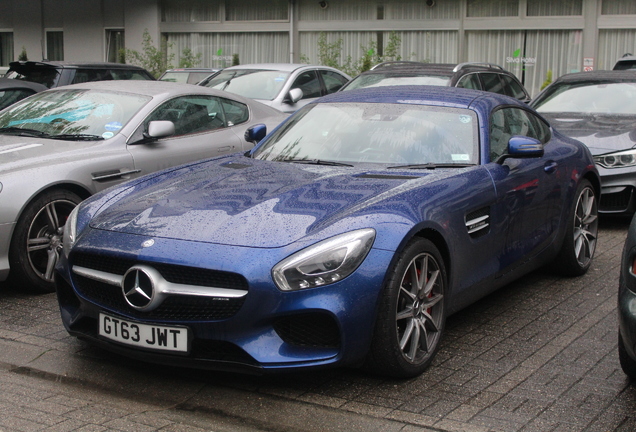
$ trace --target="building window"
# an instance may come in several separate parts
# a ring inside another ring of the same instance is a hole
[[[124,59],[120,52],[122,50],[125,48],[125,43],[124,30],[120,29],[106,30],[106,59],[108,62],[125,63]]]
[[[9,32],[0,32],[0,66],[6,66],[14,59],[13,44],[13,33]]]
[[[287,0],[272,0],[265,2],[261,0],[234,0],[226,2],[226,21],[288,21],[289,4]]]
[[[46,37],[47,59],[51,61],[60,61],[64,60],[63,31],[46,31]]]
[[[519,0],[468,0],[467,5],[467,17],[488,17],[511,16],[519,16]]]
[[[553,0],[534,0],[528,2],[527,9],[527,16],[578,16],[582,15],[582,0],[561,0],[557,2]]]
[[[186,2],[182,0],[163,0],[162,5],[162,22],[219,22],[220,0],[190,0]]]
[[[601,15],[615,15],[636,14],[636,2],[633,0],[603,0],[602,4],[602,8]]]

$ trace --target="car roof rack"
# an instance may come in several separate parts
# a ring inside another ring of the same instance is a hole
[[[495,64],[484,62],[465,62],[457,65],[453,70],[453,72],[457,72],[465,67],[472,66],[481,66],[493,69],[505,70],[502,66]]]
[[[390,66],[398,66],[402,65],[407,66],[409,65],[420,66],[424,63],[420,62],[410,61],[387,61],[375,65],[369,70],[374,70],[378,68]]]

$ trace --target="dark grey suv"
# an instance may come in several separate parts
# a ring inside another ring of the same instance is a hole
[[[457,87],[488,91],[513,97],[524,102],[530,102],[530,96],[518,79],[510,72],[497,65],[486,63],[441,64],[401,61],[379,63],[370,70],[362,73],[345,85],[340,91],[346,91],[366,87],[400,85],[433,85]]]
[[[50,88],[79,83],[110,80],[154,80],[153,76],[143,68],[137,66],[117,63],[69,62],[45,61],[14,61],[9,64],[9,69],[5,77],[38,83]]]

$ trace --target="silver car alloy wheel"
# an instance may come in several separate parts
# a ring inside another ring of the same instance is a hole
[[[586,267],[594,255],[598,232],[598,215],[597,204],[594,192],[590,187],[586,187],[579,196],[577,202],[574,223],[574,247],[577,260],[582,267]]]
[[[423,358],[433,351],[439,341],[444,314],[443,305],[443,281],[439,265],[434,257],[427,253],[421,253],[412,259],[401,279],[396,309],[396,327],[399,346],[405,359],[412,364],[421,364]]]
[[[77,204],[69,200],[61,199],[49,202],[39,210],[29,226],[27,237],[27,254],[30,266],[34,273],[38,275],[42,280],[49,282],[53,281],[54,270],[59,258],[59,254],[62,247],[63,231],[64,225],[68,216]]]

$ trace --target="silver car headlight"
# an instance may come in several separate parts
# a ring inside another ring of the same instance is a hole
[[[594,158],[595,163],[605,168],[611,169],[612,168],[622,168],[636,166],[636,149],[633,149],[625,151],[596,156]]]
[[[68,216],[66,223],[64,227],[63,238],[63,251],[64,255],[68,258],[70,251],[76,240],[77,236],[77,219],[80,206],[81,205],[77,205]]]
[[[363,261],[372,247],[376,234],[374,229],[366,228],[339,235],[317,243],[290,256],[275,265],[272,271],[273,279],[280,290],[289,291],[328,285],[343,279],[353,272]]]

